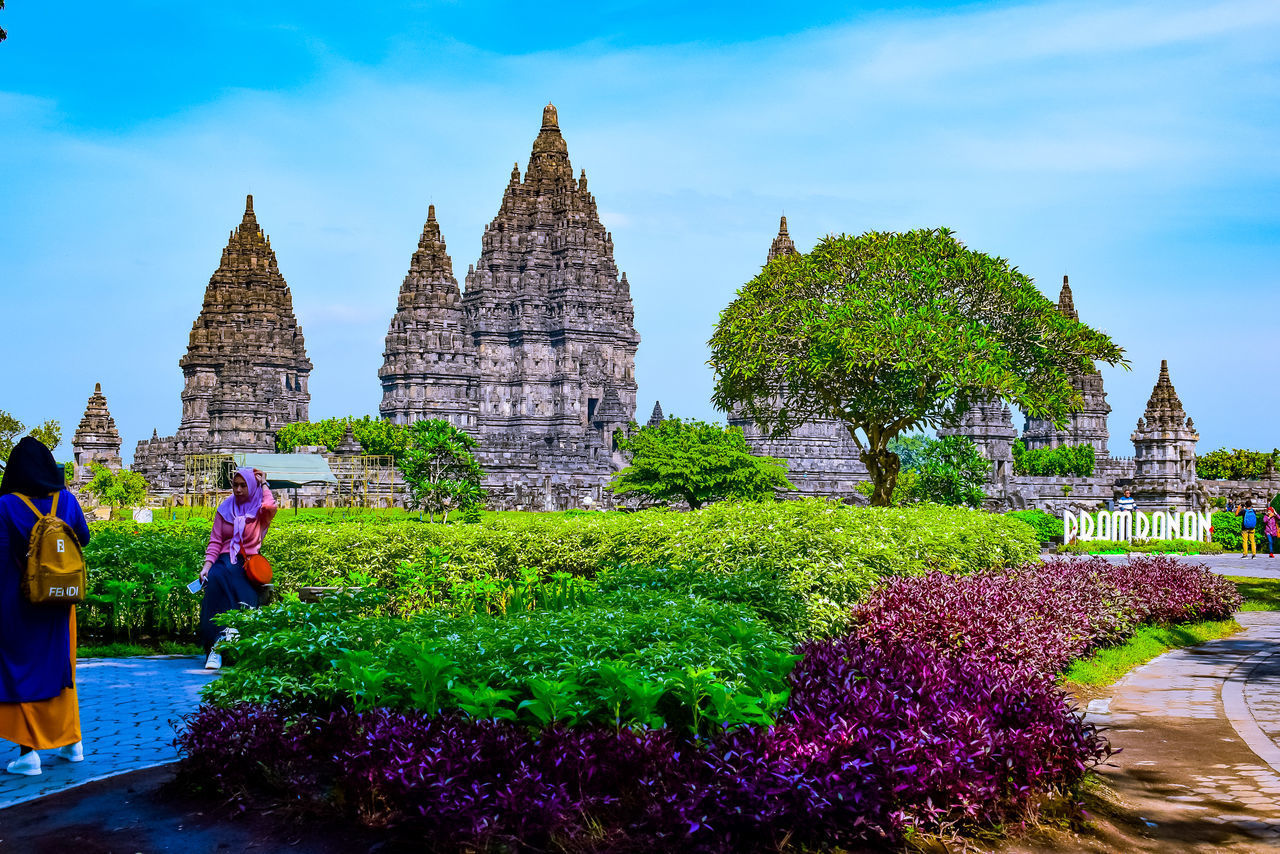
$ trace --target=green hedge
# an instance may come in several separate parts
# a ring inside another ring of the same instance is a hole
[[[1037,536],[1041,542],[1049,542],[1055,537],[1064,537],[1064,526],[1063,521],[1040,509],[1028,509],[1019,511],[1013,511],[1005,514],[1010,517],[1025,522],[1035,530]]]
[[[815,499],[751,504],[715,504],[693,513],[651,510],[633,514],[610,513],[577,515],[493,514],[477,525],[442,525],[396,520],[325,523],[306,520],[273,526],[262,548],[275,567],[277,588],[286,593],[307,585],[368,584],[390,590],[427,578],[442,598],[454,584],[481,578],[515,578],[521,568],[537,568],[545,578],[558,571],[588,577],[604,567],[621,564],[652,567],[699,566],[705,570],[731,572],[746,566],[776,572],[784,587],[803,601],[808,632],[823,635],[844,625],[849,607],[882,576],[928,571],[965,572],[1026,562],[1038,555],[1038,540],[1031,527],[1013,518],[970,510],[932,506],[909,508],[855,508]],[[91,543],[86,553],[94,585],[107,576],[135,573],[137,564],[181,566],[192,578],[200,565],[208,521],[142,525],[99,523],[94,530],[114,535]]]
[[[1099,554],[1122,553],[1162,554],[1201,554],[1210,555],[1223,553],[1223,547],[1215,542],[1194,541],[1183,539],[1152,539],[1127,541],[1102,540],[1080,541],[1058,547],[1057,554]]]

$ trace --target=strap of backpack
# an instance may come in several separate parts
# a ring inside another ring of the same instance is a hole
[[[54,493],[51,506],[50,516],[56,516],[58,502],[60,495],[60,491]]]
[[[21,500],[22,500],[35,515],[37,520],[43,517],[43,514],[38,510],[30,499],[24,495],[17,493],[13,493]],[[54,509],[56,509],[56,496],[54,502]]]

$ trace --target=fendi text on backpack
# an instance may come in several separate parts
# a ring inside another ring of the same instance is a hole
[[[80,544],[70,526],[56,515],[59,494],[55,494],[50,511],[47,515],[40,513],[28,497],[17,495],[32,511],[38,517],[30,535],[26,570],[21,586],[24,597],[33,604],[77,604],[84,601],[87,578],[86,566]]]

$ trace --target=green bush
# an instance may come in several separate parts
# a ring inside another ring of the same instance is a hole
[[[1243,525],[1241,517],[1225,510],[1212,513],[1212,541],[1222,546],[1225,551],[1238,551],[1242,549],[1242,531]],[[1261,512],[1255,511],[1261,524]]]
[[[1027,523],[1034,529],[1040,542],[1049,542],[1055,537],[1064,537],[1064,525],[1061,519],[1055,517],[1040,509],[1027,509],[1029,510],[1013,511],[1004,515]]]
[[[1022,440],[1015,441],[1012,448],[1015,474],[1038,476],[1064,476],[1089,477],[1093,475],[1096,463],[1095,449],[1091,444],[1063,445],[1055,448],[1028,450]]]
[[[1178,539],[1124,541],[1102,540],[1080,541],[1060,546],[1056,552],[1060,554],[1096,554],[1129,553],[1157,554],[1222,554],[1224,549],[1217,543]]]
[[[1274,449],[1270,452],[1236,449],[1228,451],[1225,447],[1197,456],[1196,462],[1197,475],[1203,479],[1226,480],[1258,480],[1265,477],[1269,464],[1274,465],[1276,460],[1280,455],[1280,450]]]
[[[384,707],[437,712],[456,707],[477,718],[520,720],[538,728],[553,723],[595,722],[616,725],[680,726],[698,732],[741,723],[769,724],[787,699],[786,676],[795,662],[789,638],[772,630],[749,607],[706,599],[686,589],[643,587],[622,584],[611,591],[597,591],[584,602],[493,615],[482,613],[454,615],[433,609],[406,619],[376,615],[376,594],[330,597],[314,607],[294,603],[228,615],[224,620],[240,630],[239,640],[227,646],[237,665],[206,690],[206,698],[219,705],[281,703],[293,711],[324,711],[348,704],[357,710]]]
[[[696,567],[712,572],[733,572],[748,568],[776,573],[780,589],[803,603],[802,632],[821,636],[845,626],[850,608],[882,576],[919,574],[929,570],[966,572],[1018,564],[1035,559],[1039,543],[1030,528],[1018,520],[971,510],[933,506],[906,508],[854,508],[816,499],[750,504],[717,503],[692,514],[650,509],[636,514],[598,513],[575,516],[552,514],[489,514],[482,524],[441,526],[396,519],[331,523],[305,520],[272,526],[262,550],[274,565],[276,587],[286,593],[302,586],[373,585],[391,592],[394,604],[401,591],[426,604],[446,597],[454,584],[486,578],[515,579],[522,568],[535,568],[545,578],[558,571],[585,578],[611,566]],[[128,570],[129,562],[161,563],[161,559],[143,560],[150,543],[174,560],[199,560],[208,521],[119,526],[119,536],[142,538],[128,560],[113,558],[105,564],[88,555],[92,579]]]

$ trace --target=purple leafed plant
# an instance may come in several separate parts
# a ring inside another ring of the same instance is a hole
[[[889,582],[855,610],[855,629],[843,637],[807,643],[789,679],[790,700],[773,727],[743,726],[695,739],[684,731],[590,726],[533,730],[505,721],[475,720],[454,712],[433,716],[382,709],[285,718],[272,708],[206,706],[190,718],[180,737],[183,779],[236,796],[269,791],[282,801],[338,805],[368,824],[400,826],[443,850],[564,850],[618,854],[655,851],[726,852],[898,844],[909,831],[952,831],[1030,816],[1046,794],[1072,790],[1089,766],[1109,756],[1110,746],[1081,717],[1055,683],[1056,673],[1072,659],[1098,646],[1123,640],[1142,622],[1226,618],[1240,602],[1233,585],[1207,571],[1161,557],[1141,556],[1122,563],[1065,559],[1015,570],[958,577],[936,573]]]

